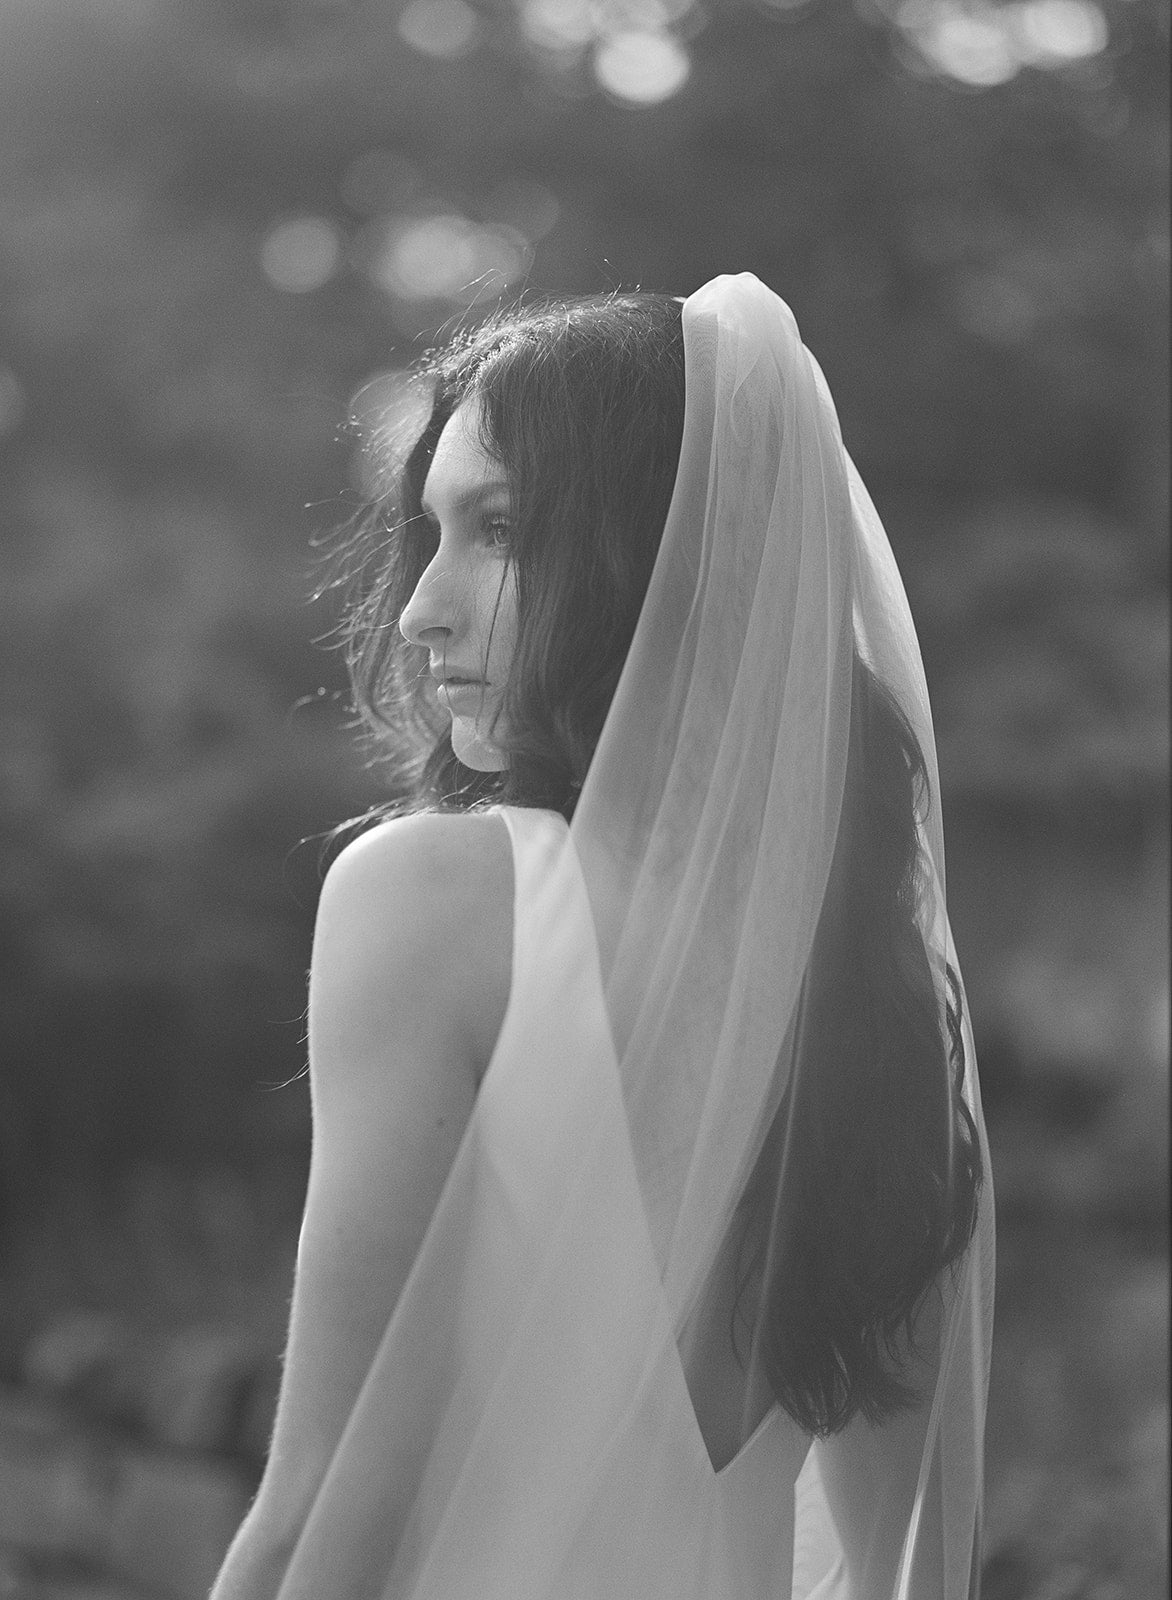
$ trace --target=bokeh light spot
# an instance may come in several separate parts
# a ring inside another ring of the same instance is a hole
[[[916,43],[931,63],[938,69],[959,81],[978,87],[993,87],[1009,81],[1019,72],[1022,63],[1008,32],[991,7],[967,10],[951,6],[938,6],[926,11],[923,25],[916,30]]]
[[[481,25],[476,12],[465,0],[410,0],[399,17],[398,30],[402,38],[414,49],[433,58],[450,59],[468,54],[476,44]]]
[[[452,213],[416,218],[398,218],[386,231],[372,261],[372,276],[387,293],[404,300],[448,299],[468,305],[499,295],[527,270],[532,255],[526,240],[504,226],[481,227],[463,216]]]
[[[555,53],[577,52],[594,39],[596,31],[594,14],[586,0],[523,0],[520,13],[521,30],[531,43]]]
[[[595,53],[594,70],[599,84],[616,98],[633,105],[648,106],[660,103],[679,91],[690,74],[690,57],[683,43],[670,34],[655,32],[623,31],[602,40]]]
[[[379,278],[390,292],[409,299],[449,296],[472,277],[475,267],[475,256],[466,219],[452,215],[440,215],[406,222],[392,230],[379,262]]]
[[[1013,8],[1019,47],[1024,58],[1033,65],[1059,65],[1098,54],[1106,47],[1109,35],[1106,17],[1094,0],[1026,0]]]
[[[285,221],[271,229],[262,245],[261,260],[263,269],[272,284],[283,291],[297,293],[308,292],[323,286],[337,270],[341,257],[341,246],[337,231],[327,220],[314,216]]]
[[[1004,4],[990,4],[988,0],[904,0],[895,8],[895,22],[916,47],[926,68],[976,87],[992,87],[1009,81],[1025,66],[1050,69],[1080,65],[1104,50],[1110,38],[1107,17],[1096,0],[1009,0]]]

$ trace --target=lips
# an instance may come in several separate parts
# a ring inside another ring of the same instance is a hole
[[[482,679],[463,679],[457,676],[450,675],[439,681],[438,693],[442,701],[454,708],[461,700],[473,703],[478,709],[483,706],[488,685]]]
[[[437,669],[432,667],[429,674],[440,687],[460,688],[470,685],[486,686],[486,680],[475,674],[462,674],[457,671]]]

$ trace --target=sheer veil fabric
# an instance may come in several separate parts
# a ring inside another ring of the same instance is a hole
[[[552,813],[506,810],[517,875],[511,1002],[469,1125],[429,1231],[286,1573],[280,1600],[791,1600],[958,1600],[975,1592],[992,1310],[992,1199],[971,1036],[965,1026],[965,1097],[979,1132],[985,1172],[974,1242],[932,1298],[933,1358],[920,1407],[876,1428],[858,1419],[836,1436],[812,1441],[770,1400],[749,1341],[737,1383],[741,1427],[720,1460],[709,1453],[689,1387],[689,1340],[735,1223],[736,1206],[788,1085],[834,1066],[805,1045],[801,989],[828,883],[842,805],[855,647],[900,703],[926,757],[932,801],[923,824],[922,934],[944,1007],[945,962],[952,962],[932,723],[914,627],[881,522],[844,448],[829,391],[785,304],[749,274],[715,279],[684,302],[686,413],[680,466],[660,551],[633,644],[570,828]]]

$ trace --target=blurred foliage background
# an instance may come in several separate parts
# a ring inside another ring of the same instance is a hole
[[[3,1376],[27,1380],[27,1342],[69,1311],[246,1324],[277,1346],[305,1164],[304,982],[324,832],[382,794],[348,733],[344,675],[329,642],[331,597],[312,604],[315,539],[343,520],[376,481],[378,442],[402,405],[400,372],[441,331],[516,294],[639,286],[685,293],[719,271],[753,270],[788,299],[835,392],[847,442],[882,511],[916,611],[937,715],[956,935],[970,988],[998,1181],[1002,1263],[990,1433],[988,1595],[1128,1600],[1162,1592],[1167,1455],[1167,12],[1162,0],[266,0],[0,0],[0,1211]]]

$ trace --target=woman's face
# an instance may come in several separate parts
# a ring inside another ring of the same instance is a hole
[[[486,451],[480,439],[481,402],[473,395],[459,406],[441,432],[424,486],[422,505],[438,536],[437,548],[400,618],[400,630],[408,641],[429,650],[431,674],[439,685],[439,699],[452,717],[452,748],[462,764],[479,771],[501,771],[509,764],[497,741],[503,732],[500,711],[517,638],[517,600],[515,571],[510,559],[511,495],[501,463]]]

